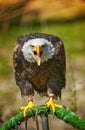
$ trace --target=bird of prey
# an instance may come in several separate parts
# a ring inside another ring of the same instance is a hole
[[[61,91],[65,86],[65,82],[66,64],[66,60],[64,46],[62,40],[58,37],[50,34],[40,33],[32,33],[34,34],[29,34],[21,36],[17,39],[16,45],[14,49],[13,57],[14,71],[16,83],[19,87],[21,91],[21,95],[29,96],[28,97],[28,105],[26,106],[21,107],[22,111],[24,108],[24,116],[26,116],[27,112],[28,109],[34,107],[33,96],[35,91],[41,95],[39,96],[48,96],[49,98],[49,99],[46,103],[47,108],[49,108],[51,106],[53,110],[54,113],[55,111],[55,107],[56,105],[59,107],[64,107],[61,105],[59,105],[55,104],[53,99],[59,97],[61,98]]]

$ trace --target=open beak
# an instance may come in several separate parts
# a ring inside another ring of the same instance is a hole
[[[34,57],[36,61],[38,66],[40,66],[41,62],[42,51],[40,46],[38,45],[36,45],[34,52]]]

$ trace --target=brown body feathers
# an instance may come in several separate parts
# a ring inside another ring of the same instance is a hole
[[[65,80],[66,64],[65,53],[63,44],[60,38],[56,37],[56,36],[40,33],[36,33],[34,34],[30,34],[19,37],[16,44],[14,51],[13,58],[14,70],[16,83],[20,88],[22,94],[25,95],[34,95],[34,90],[36,90],[39,94],[43,95],[47,95],[47,89],[50,88],[55,95],[57,98],[57,96],[61,97],[61,90],[64,86],[65,88]],[[55,52],[52,58],[47,61],[43,62],[39,67],[36,63],[31,63],[25,60],[25,59],[22,53],[22,50],[21,50],[23,46],[27,41],[31,39],[35,39],[36,38],[42,38],[47,40],[50,41],[55,49]]]

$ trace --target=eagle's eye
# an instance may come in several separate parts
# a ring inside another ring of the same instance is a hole
[[[29,46],[33,49],[35,47],[32,45]]]
[[[43,47],[41,48],[46,48],[47,46],[47,44],[45,44],[41,46]]]

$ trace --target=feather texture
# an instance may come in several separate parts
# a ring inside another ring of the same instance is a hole
[[[43,38],[35,38],[30,40],[29,40],[26,42],[24,44],[21,50],[22,50],[25,60],[26,60],[31,63],[33,63],[31,62],[35,63],[35,60],[32,53],[33,53],[34,48],[36,45],[37,43],[40,47],[41,46],[43,53],[44,51],[42,59],[42,63],[48,60],[49,59],[51,59],[53,57],[55,49],[50,41],[47,40]]]
[[[25,95],[34,95],[34,90],[35,90],[41,95],[47,95],[47,90],[50,89],[51,89],[50,93],[54,93],[55,96],[57,97],[57,96],[61,97],[61,91],[64,86],[65,88],[65,82],[66,64],[66,60],[64,46],[62,40],[56,36],[48,34],[38,33],[33,33],[35,34],[30,34],[19,37],[18,39],[14,50],[13,59],[14,68],[15,78],[17,84],[20,88],[22,94]],[[40,66],[37,66],[37,65],[34,60],[30,59],[30,54],[29,56],[30,50],[30,48],[29,51],[25,50],[28,52],[24,54],[22,53],[26,51],[23,49],[28,49],[25,47],[28,46],[29,49],[29,47],[30,40],[32,43],[31,45],[35,46],[36,45],[35,41],[39,42],[42,47],[43,47],[44,43],[46,45],[48,42],[48,48],[44,47],[43,52],[44,50],[44,55],[42,55],[42,59],[43,61]],[[25,54],[26,54],[26,56],[31,60],[26,60]],[[34,44],[33,41],[33,39],[38,39],[34,41]],[[46,52],[48,56],[46,57]],[[47,58],[45,60],[44,56],[45,57]],[[41,44],[40,42],[41,40]]]

